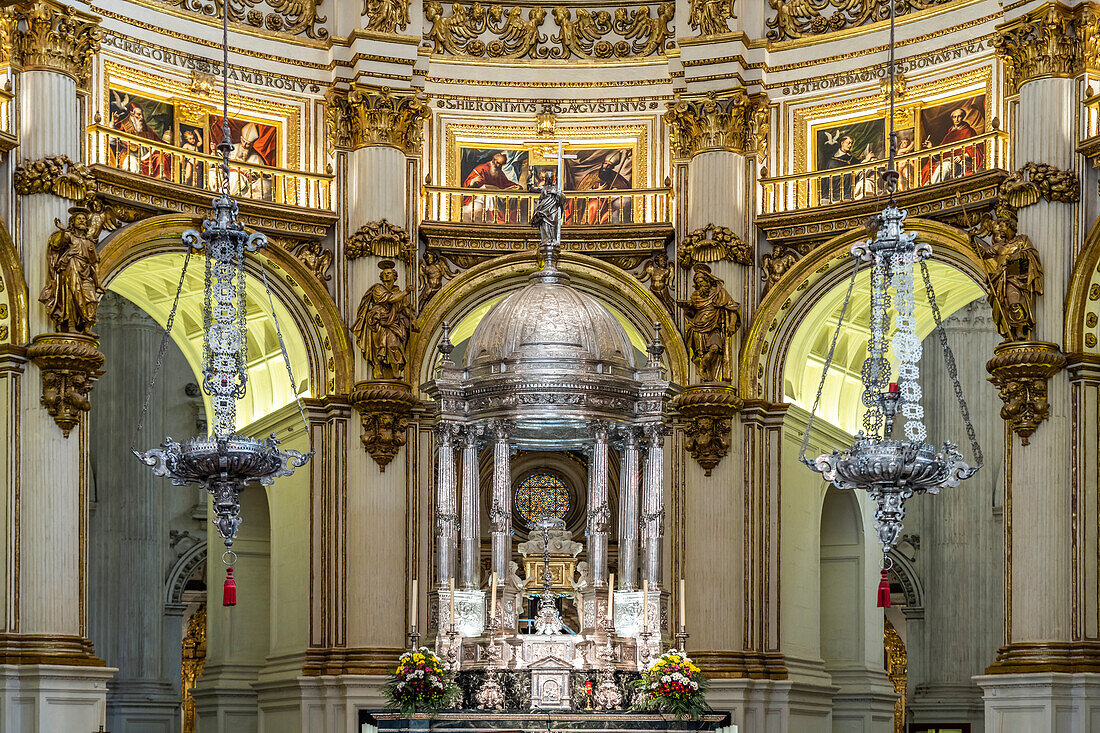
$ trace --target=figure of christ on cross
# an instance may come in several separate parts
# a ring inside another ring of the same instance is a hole
[[[575,159],[577,155],[564,153],[564,148],[569,142],[561,140],[556,140],[557,153],[546,154],[542,157],[557,160],[557,170],[553,180],[546,180],[541,187],[529,186],[533,190],[542,190],[542,195],[534,206],[531,223],[540,228],[540,247],[546,259],[545,267],[552,267],[553,250],[560,245],[562,216],[564,208],[564,199],[562,182],[564,175],[564,160]],[[526,144],[545,144],[546,141],[530,141]]]

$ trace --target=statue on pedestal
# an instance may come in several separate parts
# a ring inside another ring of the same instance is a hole
[[[534,210],[531,217],[531,224],[539,228],[541,247],[555,246],[560,244],[560,226],[562,213],[564,206],[564,197],[553,173],[547,172],[543,186],[533,189],[542,192],[534,206]]]
[[[693,290],[690,299],[676,301],[684,308],[686,317],[685,336],[691,358],[703,381],[726,381],[732,358],[731,338],[740,328],[741,314],[740,306],[727,292],[721,279],[713,275],[709,266],[697,263],[693,268]]]
[[[414,324],[415,316],[409,303],[410,289],[401,290],[396,285],[397,274],[394,261],[385,259],[379,263],[381,283],[374,284],[366,291],[359,305],[353,330],[357,343],[372,371],[372,379],[403,379],[406,362],[406,350],[411,332],[417,330]]]
[[[69,222],[63,227],[58,219],[54,221],[59,230],[50,237],[47,246],[46,283],[38,299],[47,309],[56,329],[60,332],[91,334],[91,328],[95,324],[99,300],[105,291],[100,282],[97,271],[98,256],[95,250],[100,227],[93,227],[90,209],[84,206],[75,206],[69,209]]]
[[[1038,252],[1028,236],[1016,234],[1009,222],[1001,220],[993,223],[992,241],[989,246],[979,246],[979,253],[986,262],[989,299],[996,328],[1006,341],[1025,341],[1031,338],[1035,325],[1034,299],[1043,293],[1043,269]]]

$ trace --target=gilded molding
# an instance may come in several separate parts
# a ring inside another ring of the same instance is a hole
[[[425,101],[413,93],[394,94],[388,87],[377,91],[353,89],[350,93],[331,89],[326,96],[326,130],[330,147],[351,150],[375,145],[394,147],[408,154],[419,154],[423,136],[423,123],[432,115]]]
[[[769,41],[778,41],[830,34],[839,31],[889,19],[889,0],[818,0],[814,2],[805,2],[801,0],[768,0],[770,6],[776,13],[765,20],[768,30],[766,36]],[[900,0],[896,5],[896,14],[901,15],[922,10],[947,3],[954,0]]]
[[[671,151],[675,159],[688,159],[701,152],[713,150],[724,150],[746,155],[765,155],[767,150],[770,112],[768,99],[763,93],[747,95],[742,87],[723,93],[709,92],[701,99],[684,100],[678,96],[670,105],[663,118],[669,127]]]
[[[329,38],[329,31],[322,26],[328,19],[318,15],[318,7],[324,0],[239,0],[228,3],[231,21],[255,28],[292,36],[303,35],[312,39],[323,40]],[[161,4],[209,17],[220,17],[221,9],[226,4],[221,0],[161,0]]]
[[[425,6],[425,17],[431,24],[424,34],[424,40],[432,43],[434,53],[474,58],[507,59],[564,59],[577,58],[594,61],[664,55],[673,38],[673,31],[669,26],[675,14],[675,3],[666,1],[650,6],[635,7],[620,6],[610,10],[557,6],[553,9],[551,27],[542,33],[547,14],[544,6],[532,6],[524,20],[522,6],[513,6],[453,3],[447,16],[440,0],[431,0]]]
[[[73,201],[84,201],[94,196],[97,189],[97,182],[93,171],[85,164],[75,161],[64,155],[46,157],[35,161],[26,158],[16,169],[14,173],[13,182],[16,193],[20,195],[30,195],[48,193]]]
[[[999,344],[994,350],[994,355],[987,363],[986,367],[991,376],[989,381],[995,385],[1004,404],[1000,411],[1001,417],[1021,439],[1021,445],[1029,445],[1029,439],[1040,423],[1049,416],[1050,407],[1047,396],[1047,381],[1066,365],[1066,358],[1055,344],[1045,342],[1019,341]]]
[[[1055,2],[1046,4],[999,27],[991,42],[997,54],[1005,64],[1007,82],[1012,92],[1018,92],[1020,87],[1029,81],[1046,77],[1072,78],[1088,70],[1096,69],[1100,61],[1100,9],[1095,3],[1086,3],[1073,8]]]
[[[1040,200],[1051,202],[1076,203],[1080,197],[1080,185],[1076,173],[1071,170],[1063,170],[1049,164],[1028,162],[1001,183],[1000,195],[1004,203],[1016,210],[1036,203]]]
[[[406,443],[410,414],[418,401],[407,384],[394,380],[374,380],[357,383],[349,396],[350,403],[360,415],[362,428],[361,441],[364,448],[376,462],[382,472]]]
[[[985,670],[985,674],[1064,673],[1069,674],[1094,673],[1100,672],[1100,641],[1075,641],[1073,642],[1015,642],[999,649],[996,661]]]
[[[707,263],[725,260],[744,265],[751,265],[753,261],[751,246],[729,228],[709,223],[705,226],[695,230],[684,236],[678,250],[678,263],[681,267],[690,268],[698,262]]]
[[[41,402],[67,439],[73,428],[79,424],[83,414],[89,411],[91,406],[89,397],[93,383],[101,374],[105,360],[104,356],[98,349],[98,339],[91,335],[68,333],[48,333],[37,336],[27,348],[27,356],[41,369],[42,389]]]
[[[39,0],[35,2],[12,5],[0,10],[0,60],[26,70],[40,69],[61,72],[75,79],[81,88],[86,88],[92,72],[94,57],[103,38],[98,17],[49,0]]]
[[[700,384],[685,388],[674,400],[673,404],[684,419],[684,447],[704,470],[706,476],[710,476],[713,470],[729,452],[732,419],[744,405],[733,386],[721,384]]]
[[[368,18],[367,30],[379,33],[392,34],[396,33],[398,29],[405,30],[410,22],[409,8],[410,0],[364,0],[363,4],[362,15]]]
[[[692,30],[698,31],[699,37],[706,37],[726,34],[730,32],[728,21],[736,17],[734,13],[734,0],[689,0],[689,24]]]
[[[352,260],[371,255],[387,258],[396,258],[407,264],[411,263],[414,249],[409,234],[403,227],[389,222],[385,218],[375,222],[366,222],[345,241],[345,259]]]

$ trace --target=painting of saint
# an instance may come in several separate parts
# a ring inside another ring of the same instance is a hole
[[[180,123],[179,128],[179,147],[185,151],[200,153],[206,152],[205,143],[205,132],[204,128]],[[191,157],[183,155],[180,162],[180,183],[187,186],[202,187],[205,179],[203,162],[196,157]]]
[[[606,224],[631,220],[631,197],[612,197],[594,192],[631,189],[632,183],[633,148],[605,149],[607,148],[572,151],[578,157],[566,160],[566,190],[580,192],[593,192],[592,197],[570,198],[566,200],[565,223],[574,224]]]
[[[238,161],[259,166],[276,167],[278,163],[278,130],[275,126],[253,121],[229,118],[230,139],[234,146],[230,161]],[[230,167],[230,189],[231,195],[264,200],[274,200],[274,176],[252,168]],[[208,123],[208,135],[210,150],[214,149],[223,136],[222,116],[210,115]],[[216,170],[212,170],[211,175],[217,175]]]
[[[171,155],[165,151],[143,145],[133,138],[147,139],[160,146],[173,144],[174,107],[170,104],[140,97],[122,91],[110,90],[110,117],[111,127],[131,137],[112,139],[109,148],[109,164],[125,171],[160,178],[171,178]]]
[[[460,148],[460,179],[462,188],[494,190],[523,190],[529,176],[528,165],[529,157],[528,150],[480,148]],[[522,215],[519,198],[500,196],[469,195],[462,197],[462,221],[505,223],[521,223]]]
[[[884,159],[886,151],[886,137],[885,121],[880,118],[855,122],[831,123],[814,129],[815,151],[815,170],[836,170]],[[878,184],[877,176],[861,171],[852,171],[823,177],[819,181],[819,194],[823,203],[846,201],[877,195]]]
[[[920,127],[923,138],[921,145],[924,149],[952,145],[977,137],[985,132],[986,95],[982,93],[968,98],[939,104],[920,109]],[[933,153],[930,160],[926,162],[922,174],[924,182],[933,184],[970,174],[983,169],[985,158],[982,144],[965,144]]]

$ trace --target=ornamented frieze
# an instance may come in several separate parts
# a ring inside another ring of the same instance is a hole
[[[13,183],[17,193],[21,195],[48,193],[73,201],[83,201],[94,196],[97,186],[95,175],[87,165],[73,161],[65,155],[47,157],[34,161],[27,159],[15,170]]]
[[[823,35],[880,21],[888,20],[890,13],[888,0],[815,0],[808,2],[801,0],[767,0],[774,13],[766,19],[768,40],[778,41]],[[895,13],[901,15],[944,4],[953,0],[900,0],[896,5]]]
[[[1005,64],[1007,80],[1011,90],[1016,91],[1026,82],[1043,77],[1074,77],[1088,69],[1097,69],[1100,58],[1100,5],[1085,3],[1073,8],[1057,3],[1047,3],[1033,11],[999,27],[991,43]]]
[[[713,470],[729,452],[732,418],[742,409],[743,403],[733,386],[717,384],[703,384],[688,387],[675,398],[674,404],[684,419],[685,448],[704,470],[709,477]]]
[[[554,7],[548,27],[543,31],[547,18],[546,8],[539,6],[531,7],[524,16],[524,7],[514,6],[452,3],[448,14],[440,0],[432,0],[425,5],[425,18],[430,24],[423,37],[432,43],[434,53],[477,58],[589,59],[594,60],[655,56],[663,56],[674,35],[670,25],[674,17],[675,3],[664,2],[651,6],[599,9]]]
[[[1029,439],[1040,423],[1049,416],[1050,409],[1047,386],[1048,380],[1066,365],[1066,358],[1055,344],[1044,342],[1018,341],[1002,344],[994,349],[994,356],[987,363],[987,370],[991,375],[990,380],[998,389],[1003,404],[1000,415],[1020,437],[1022,445],[1028,445]]]
[[[398,259],[407,264],[411,263],[413,248],[408,232],[402,227],[383,219],[375,222],[367,222],[348,238],[345,244],[345,258],[351,260],[370,255]]]
[[[675,158],[686,159],[704,151],[725,150],[747,155],[766,155],[769,126],[768,98],[762,94],[749,95],[741,87],[725,92],[708,92],[704,98],[686,100],[678,97],[669,107],[663,118],[669,126],[671,150]]]
[[[302,35],[312,39],[324,40],[330,36],[324,25],[328,18],[318,15],[318,7],[325,0],[239,0],[228,4],[231,21],[260,29],[293,36]],[[220,0],[160,0],[163,4],[211,18],[221,18],[221,9],[227,4]]]
[[[752,247],[745,242],[729,228],[708,223],[706,226],[693,231],[683,237],[678,252],[678,262],[682,268],[690,268],[697,262],[707,263],[725,260],[744,265],[752,265]]]
[[[327,133],[330,147],[353,150],[375,145],[395,147],[409,154],[419,153],[423,137],[423,123],[432,115],[424,100],[412,93],[393,93],[387,87],[380,90],[353,90],[349,92],[331,90],[326,97]]]
[[[65,5],[45,0],[8,6],[0,11],[0,60],[25,69],[48,69],[72,76],[82,88],[87,86],[91,74],[94,56],[98,50],[103,37],[98,18]]]

